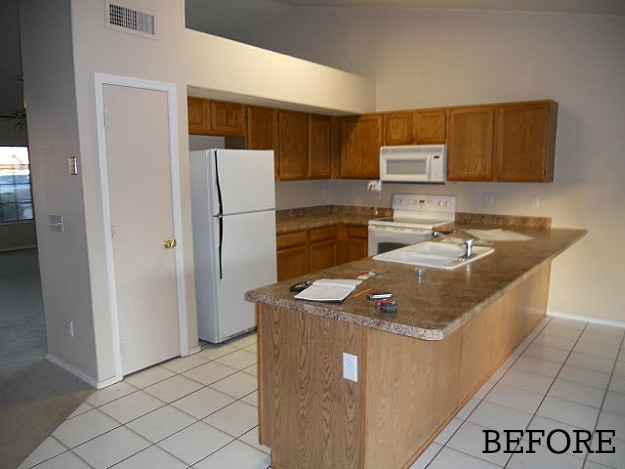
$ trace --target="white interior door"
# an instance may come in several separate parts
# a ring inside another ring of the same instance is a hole
[[[103,88],[105,114],[106,156],[111,220],[116,301],[120,337],[122,371],[124,375],[179,355],[180,351],[180,331],[175,257],[176,249],[164,247],[165,240],[174,240],[174,233],[167,93],[162,91],[106,84]]]

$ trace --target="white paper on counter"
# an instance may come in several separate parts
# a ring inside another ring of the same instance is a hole
[[[362,282],[361,280],[347,279],[319,279],[314,281],[312,285],[298,293],[294,298],[313,301],[342,301]]]

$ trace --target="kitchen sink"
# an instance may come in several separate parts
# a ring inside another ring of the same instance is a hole
[[[465,251],[465,247],[457,244],[443,242],[426,241],[376,255],[372,258],[375,260],[408,264],[442,269],[451,270],[461,267],[488,255],[494,253],[494,248],[482,246],[472,246],[472,256],[467,259],[461,259]]]

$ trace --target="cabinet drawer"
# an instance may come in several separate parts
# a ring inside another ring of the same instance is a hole
[[[337,226],[332,226],[330,227],[318,228],[310,230],[310,242],[313,242],[330,239],[336,239],[338,231]]]
[[[306,231],[298,231],[296,232],[281,234],[277,236],[276,240],[277,250],[281,249],[301,245],[306,245],[308,241],[308,236]]]
[[[358,238],[362,238],[367,239],[368,237],[368,230],[366,226],[361,226],[352,225],[348,226],[348,235],[351,239],[353,237]]]

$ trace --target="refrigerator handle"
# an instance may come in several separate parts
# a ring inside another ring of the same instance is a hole
[[[220,279],[223,279],[222,260],[222,255],[223,233],[223,216],[219,215],[221,216],[218,216],[219,222],[219,247],[218,245],[219,253],[219,271]]]
[[[218,151],[215,151],[214,154],[215,181],[216,185],[219,208],[218,214],[216,215],[219,220],[219,243],[218,247],[219,263],[219,269],[220,279],[223,279],[222,258],[223,232],[223,207],[222,198],[219,175],[217,155]]]

